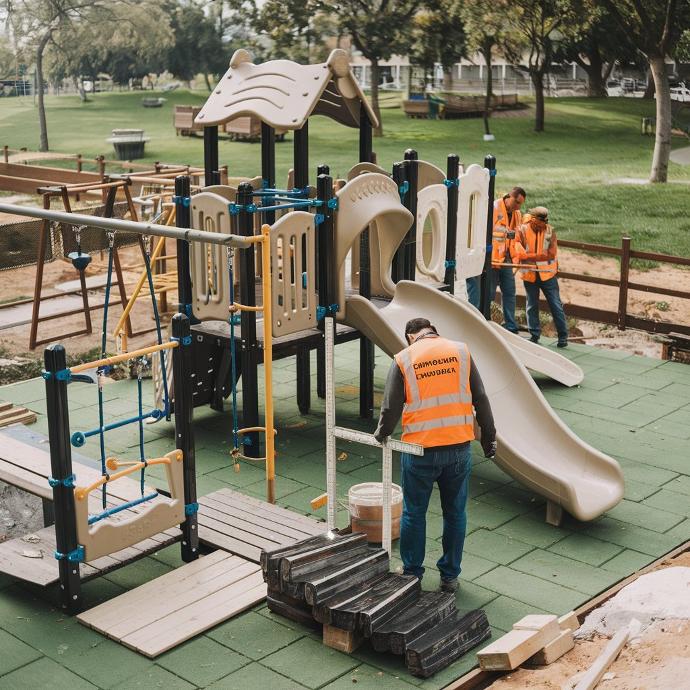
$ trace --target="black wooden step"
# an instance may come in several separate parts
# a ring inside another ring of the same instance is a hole
[[[345,590],[343,590],[324,600],[318,605],[312,607],[312,613],[315,619],[321,623],[331,625],[330,615],[331,609],[340,605],[345,604],[359,597],[364,593],[369,591],[380,582],[386,578],[389,574],[380,574],[367,581]]]
[[[454,593],[438,592],[423,592],[413,605],[400,612],[385,623],[375,629],[371,638],[374,649],[379,652],[385,652],[390,651],[395,654],[405,654],[407,644],[429,631],[441,621],[455,611],[455,597]]]
[[[415,602],[419,595],[421,588],[419,579],[412,576],[390,574],[368,591],[363,593],[358,597],[331,609],[330,618],[331,624],[336,627],[351,631],[358,630],[366,637],[370,637],[375,628],[382,625],[390,619]]]
[[[428,677],[447,666],[492,635],[485,612],[481,610],[476,610],[466,614],[457,611],[444,619],[432,629],[407,645],[406,654],[406,665],[413,675],[421,677]]]
[[[299,582],[317,571],[336,566],[347,561],[353,557],[364,553],[369,549],[365,533],[352,534],[350,539],[346,539],[302,553],[282,558],[280,564],[280,578],[288,582]]]
[[[281,546],[277,548],[269,550],[262,550],[260,556],[260,563],[264,576],[271,571],[279,571],[279,566],[281,558],[291,555],[308,551],[318,546],[322,546],[326,544],[330,544],[342,537],[334,532],[326,532],[292,544],[288,546]]]
[[[302,624],[313,629],[320,629],[321,625],[314,619],[311,613],[311,608],[302,601],[288,596],[283,593],[269,588],[267,595],[267,606],[271,611],[289,619]]]

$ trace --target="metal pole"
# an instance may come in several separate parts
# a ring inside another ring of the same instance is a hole
[[[394,254],[392,265],[392,279],[395,284],[404,278],[404,267],[405,241],[404,239]],[[399,190],[403,189],[407,180],[407,172],[405,164],[402,162],[393,164],[392,177]],[[401,200],[404,200],[406,194],[401,193]]]
[[[308,135],[308,121],[305,122],[301,129],[294,131],[294,180],[295,188],[300,189],[305,189],[309,183],[309,158]]]
[[[44,358],[46,374],[46,402],[51,464],[51,475],[57,482],[53,489],[56,544],[56,557],[60,556],[58,560],[60,588],[59,593],[61,608],[71,614],[78,612],[82,605],[82,600],[74,499],[74,482],[69,480],[73,475],[71,455],[70,432],[67,387],[67,380],[58,378],[58,372],[66,371],[66,356],[64,347],[58,344],[48,347],[44,352]]]
[[[249,310],[241,310],[241,365],[243,420],[244,427],[257,427],[259,418],[258,413],[258,350],[256,312]],[[255,251],[253,247],[240,254],[240,304],[247,306],[256,306],[255,275]],[[239,235],[246,236],[253,236],[253,215],[245,209],[253,202],[253,186],[245,181],[238,186],[237,202],[241,209],[237,217]],[[259,436],[257,432],[251,432],[242,436],[245,444],[244,454],[250,457],[259,457]],[[270,328],[271,324],[264,323],[264,328]]]
[[[490,288],[492,280],[491,253],[493,230],[493,214],[495,190],[496,160],[493,155],[487,155],[484,160],[484,167],[488,169],[490,176],[489,180],[488,199],[487,225],[486,232],[486,252],[483,271],[481,278],[481,287],[480,310],[486,319],[490,321],[491,315],[490,305],[491,301]]]
[[[189,243],[184,240],[178,239],[176,248],[177,260],[177,271],[179,311],[191,317],[192,313],[192,291],[190,271],[190,260]],[[191,224],[191,211],[190,180],[189,176],[182,175],[175,178],[175,190],[176,224],[177,228],[189,228]]]
[[[218,125],[204,127],[204,158],[205,180],[205,186],[212,185],[213,173],[218,170],[219,165],[218,138]]]
[[[261,171],[264,188],[273,189],[276,187],[275,161],[275,129],[262,121],[261,126]],[[263,216],[264,222],[272,225],[275,221],[275,211],[268,211]],[[264,205],[269,206],[274,204],[273,198],[268,197],[263,200]]]
[[[326,396],[325,369],[325,348],[323,342],[317,344],[316,353],[317,377],[317,396],[323,400]],[[330,176],[330,169],[328,165],[324,164],[320,164],[317,168],[317,198],[322,199],[318,179],[321,175]],[[317,262],[317,282],[319,279],[319,271],[321,270],[320,251],[319,241],[322,235],[317,236],[316,256]],[[333,219],[329,209],[327,208],[329,224],[333,225]],[[332,198],[332,183],[329,193],[329,199]],[[323,323],[319,323],[319,329],[324,330]]]
[[[172,335],[180,345],[173,352],[174,402],[176,446],[183,454],[183,480],[184,488],[185,520],[182,526],[181,558],[187,563],[198,558],[199,542],[197,516],[197,500],[194,433],[193,422],[193,407],[194,373],[192,343],[189,318],[185,314],[179,313],[172,318]]]
[[[326,397],[326,484],[328,501],[327,506],[327,525],[329,530],[335,529],[336,525],[337,486],[335,427],[335,393],[334,370],[334,336],[335,322],[333,316],[326,316],[325,321],[325,363]]]
[[[415,281],[416,263],[416,246],[417,216],[418,156],[417,152],[413,149],[407,149],[404,155],[407,171],[407,179],[409,184],[409,188],[405,204],[408,209],[412,213],[413,219],[412,225],[407,234],[404,243],[404,279]]]
[[[455,154],[450,154],[447,158],[447,171],[446,176],[448,181],[447,194],[447,230],[446,253],[446,266],[444,280],[450,294],[454,294],[455,286],[456,268],[455,264],[457,252],[457,218],[459,189],[458,185],[459,173],[459,156]]]

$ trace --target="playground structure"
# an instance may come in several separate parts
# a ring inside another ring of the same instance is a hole
[[[327,447],[328,528],[335,527],[335,438],[370,444],[371,438],[336,426],[332,371],[335,343],[360,340],[360,415],[367,418],[373,413],[373,345],[392,355],[405,346],[401,335],[406,319],[427,314],[442,334],[466,341],[483,375],[499,429],[498,464],[510,475],[547,499],[547,520],[557,525],[564,509],[580,520],[590,520],[619,503],[624,484],[618,463],[582,442],[555,416],[520,360],[545,351],[532,348],[514,349],[512,341],[454,294],[467,277],[482,274],[482,308],[488,313],[487,232],[490,238],[496,160],[461,168],[457,155],[449,155],[446,173],[409,150],[389,175],[373,163],[371,132],[376,120],[351,72],[345,52],[335,50],[324,64],[303,66],[283,60],[254,66],[245,50],[236,52],[220,85],[196,118],[204,125],[205,185],[194,193],[189,175],[176,176],[172,210],[161,225],[2,204],[0,211],[104,231],[113,258],[112,232],[176,239],[178,313],[173,319],[170,341],[158,330],[157,345],[127,352],[126,312],[116,328],[125,352],[106,357],[107,305],[103,324],[102,359],[68,370],[61,345],[46,350],[46,383],[51,454],[50,483],[55,509],[55,541],[63,608],[74,612],[80,607],[80,568],[74,564],[105,557],[182,525],[182,560],[197,559],[201,519],[213,520],[223,499],[197,500],[194,470],[193,407],[208,404],[219,410],[228,396],[232,404],[232,462],[255,460],[265,463],[267,500],[259,509],[269,514],[275,497],[274,438],[271,386],[273,359],[297,355],[297,400],[302,413],[310,408],[309,352],[317,348],[317,391],[327,399]],[[175,447],[162,458],[146,459],[142,440],[138,461],[107,458],[104,449],[105,424],[99,383],[99,429],[70,435],[67,394],[69,382],[99,379],[107,365],[158,354],[156,410],[145,414],[140,396],[138,414],[122,423],[142,424],[146,418],[175,416]],[[359,162],[344,181],[334,181],[321,165],[315,187],[309,184],[308,117],[320,113],[360,130]],[[262,179],[223,185],[218,162],[218,126],[244,115],[261,118]],[[101,473],[87,484],[75,485],[70,446],[82,444],[91,434],[101,441]],[[85,615],[83,621],[153,657],[173,645],[168,641],[146,647],[142,631],[112,632],[118,609],[114,599],[105,618]],[[294,131],[294,183],[280,190],[275,183],[275,130],[278,126]],[[420,451],[398,441],[384,444],[384,545],[390,551],[391,450]],[[143,472],[152,463],[165,466],[170,497],[147,492]],[[141,471],[138,496],[127,488],[124,502],[112,502],[105,491]],[[258,366],[263,361],[266,403],[263,425],[259,421]],[[553,372],[573,383],[579,371],[546,357]],[[280,518],[300,527],[294,531],[321,530],[285,510]],[[89,517],[88,495],[101,488],[101,512]],[[251,579],[243,607],[266,595]],[[231,532],[214,546],[238,554]],[[146,275],[140,282],[154,295],[148,255],[145,251]],[[536,422],[541,428],[539,440],[523,433]],[[239,425],[238,380],[242,386],[242,429]],[[165,365],[164,351],[173,351],[172,373]],[[203,624],[214,625],[227,613],[225,609]],[[188,626],[174,644],[194,634]],[[257,277],[261,284],[262,302],[257,304]],[[203,567],[218,567],[218,561],[205,559]]]

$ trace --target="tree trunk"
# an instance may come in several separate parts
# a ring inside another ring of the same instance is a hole
[[[373,128],[373,135],[377,137],[383,137],[383,129],[379,104],[379,88],[380,72],[378,60],[371,58],[371,105],[378,122],[378,127]]]
[[[650,100],[654,98],[655,92],[655,82],[653,76],[650,71],[647,76],[647,85],[643,95],[643,99]]]
[[[210,93],[213,89],[213,87],[210,81],[208,73],[204,70],[204,77],[207,89]]]
[[[656,131],[655,144],[650,177],[650,181],[656,183],[666,183],[668,176],[668,167],[671,145],[672,116],[669,79],[666,73],[664,55],[656,57],[650,57],[649,62],[656,92]]]
[[[603,75],[604,65],[598,50],[595,49],[586,54],[590,63],[580,63],[587,73],[588,77],[588,96],[600,98],[607,97],[606,83]]]
[[[36,78],[37,100],[39,118],[40,134],[40,138],[39,151],[45,152],[49,150],[46,116],[44,98],[43,54],[51,36],[52,31],[48,31],[40,40],[36,52]]]
[[[446,93],[452,91],[453,78],[452,73],[452,67],[445,69],[444,67],[443,76],[443,89]]]
[[[542,70],[533,70],[531,73],[531,77],[535,92],[536,103],[535,122],[535,131],[540,132],[544,131],[545,114],[544,103],[544,81],[543,83],[544,73]]]
[[[486,86],[484,109],[484,122],[485,134],[487,135],[491,134],[490,130],[489,121],[491,114],[491,108],[493,81],[492,66],[491,43],[483,47],[482,51],[486,66],[487,73]]]

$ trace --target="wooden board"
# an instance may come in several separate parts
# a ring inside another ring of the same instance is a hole
[[[201,542],[245,558],[258,564],[262,548],[268,550],[288,545],[327,531],[326,523],[298,514],[276,505],[224,488],[199,498],[199,510],[198,514],[199,538]]]
[[[32,424],[36,422],[37,418],[36,414],[24,408],[16,408],[0,415],[0,428],[14,424]]]
[[[153,658],[250,607],[263,600],[267,591],[259,566],[235,555],[218,551],[181,567],[81,614],[77,617],[80,622],[148,657]]]
[[[364,639],[362,635],[358,632],[348,631],[328,625],[323,625],[323,644],[344,653],[350,654],[360,646]]]
[[[533,666],[548,665],[554,662],[569,651],[574,648],[574,640],[572,630],[566,629],[557,637],[531,657],[525,663],[528,665]]]

